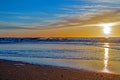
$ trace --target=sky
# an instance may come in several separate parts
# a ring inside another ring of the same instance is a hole
[[[0,0],[0,37],[107,37],[120,37],[120,0]],[[105,26],[100,26],[100,24],[111,24],[111,23],[115,25]],[[105,34],[108,33],[110,34]]]

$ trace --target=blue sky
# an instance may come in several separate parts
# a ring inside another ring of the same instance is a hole
[[[114,13],[115,11],[119,11],[120,9],[120,0],[0,0],[0,30],[7,30],[5,31],[16,29],[33,29],[38,28],[42,29],[45,28],[50,28],[59,27],[61,24],[66,27],[70,26],[72,26],[67,24],[70,23],[75,23],[75,24],[81,21],[82,22],[84,21],[86,24],[89,18],[90,19],[95,16],[102,15],[103,13],[103,15],[108,12],[110,13]],[[117,12],[117,16],[118,14],[120,12]]]
[[[62,10],[62,6],[63,8],[67,5],[71,5],[77,2],[73,1],[67,0],[51,0],[53,1],[49,0],[2,0],[0,3],[0,14],[1,20],[6,21],[13,21],[17,22],[32,23],[30,22],[34,23],[43,24],[44,20],[46,22],[52,19],[53,20],[54,20],[58,19],[59,18],[55,16],[58,14],[64,14],[68,12]]]

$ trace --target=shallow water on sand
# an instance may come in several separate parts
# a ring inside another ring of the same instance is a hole
[[[0,44],[0,59],[11,60],[16,61],[29,62],[27,63],[39,64],[55,66],[66,67],[82,69],[91,70],[99,71],[103,72],[114,73],[120,73],[120,44],[118,43],[91,43],[73,42],[44,42],[40,43],[29,43],[11,44]]]

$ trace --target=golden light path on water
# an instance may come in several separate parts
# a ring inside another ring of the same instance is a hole
[[[108,68],[109,56],[109,43],[104,43],[104,67],[102,71],[105,72],[110,72]]]

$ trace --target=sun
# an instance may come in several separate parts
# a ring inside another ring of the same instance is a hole
[[[105,27],[104,26],[103,31],[105,35],[109,35],[111,32],[111,28],[109,27]]]
[[[102,23],[97,25],[100,26],[103,28],[103,32],[106,37],[108,37],[111,33],[111,27],[115,25],[115,23]]]

